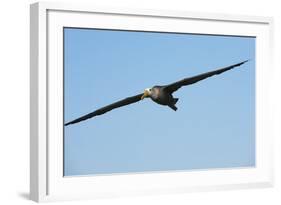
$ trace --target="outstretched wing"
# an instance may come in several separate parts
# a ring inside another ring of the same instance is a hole
[[[130,104],[135,103],[141,100],[141,96],[144,94],[138,94],[138,95],[126,98],[122,100],[116,102],[109,105],[96,110],[95,111],[81,117],[69,122],[64,125],[66,126],[72,124],[74,124],[88,119],[96,116],[101,115],[107,112],[120,107],[125,106]]]
[[[172,93],[176,91],[183,86],[189,85],[205,79],[214,75],[217,75],[229,70],[230,70],[245,63],[250,60],[247,60],[242,62],[226,67],[222,68],[212,71],[195,76],[183,79],[174,83],[167,85],[164,88],[167,92]]]

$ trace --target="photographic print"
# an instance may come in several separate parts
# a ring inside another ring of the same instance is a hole
[[[72,176],[153,172],[182,171],[255,167],[255,48],[256,38],[251,36],[237,36],[139,31],[63,27],[64,95],[64,152],[63,157],[64,169],[64,176]]]

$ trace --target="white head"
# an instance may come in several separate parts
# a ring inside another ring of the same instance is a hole
[[[152,89],[150,88],[146,88],[144,91],[144,93],[141,98],[143,100],[145,98],[150,97],[151,93],[152,93]]]

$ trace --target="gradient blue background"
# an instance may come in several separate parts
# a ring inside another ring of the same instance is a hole
[[[177,112],[153,103],[150,99],[111,111],[101,116],[73,125],[65,127],[64,134],[64,175],[79,175],[178,170],[241,167],[255,166],[255,38],[247,37],[219,36],[118,31],[64,28],[64,113],[66,122],[123,98],[141,93],[146,88],[170,83],[186,77],[198,74],[236,63],[251,58],[249,62],[238,68],[181,89],[173,95],[179,98]]]

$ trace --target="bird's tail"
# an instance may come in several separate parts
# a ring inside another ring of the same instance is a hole
[[[178,109],[175,105],[179,99],[177,98],[173,98],[173,104],[168,105],[169,107],[175,111],[177,111],[177,109]]]
[[[175,105],[178,101],[180,99],[176,98],[173,98],[174,104]]]
[[[168,105],[169,107],[175,111],[177,111],[178,108],[174,105]]]

